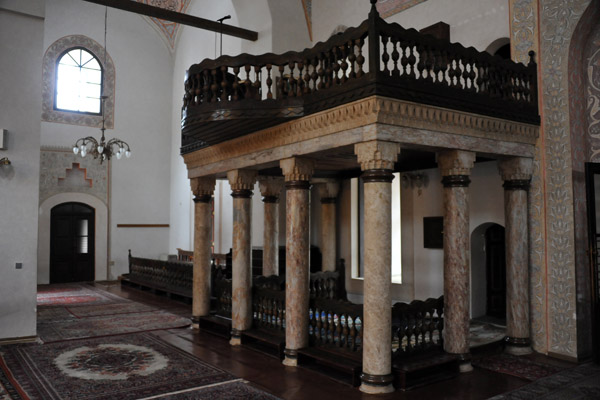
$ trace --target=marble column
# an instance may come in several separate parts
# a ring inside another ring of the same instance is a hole
[[[525,158],[511,158],[498,161],[499,169],[504,185],[506,262],[507,327],[506,352],[518,355],[531,353],[530,340],[529,301],[529,255],[528,246],[529,242],[528,229],[528,192],[533,170],[533,164],[531,159]]]
[[[279,275],[279,196],[283,187],[284,181],[282,177],[262,176],[259,179],[259,184],[264,206],[264,234],[263,257],[263,263],[262,276]]]
[[[363,347],[363,370],[360,391],[372,394],[393,392],[391,368],[392,359],[391,313],[391,183],[394,177],[393,170],[400,148],[396,143],[376,141],[355,144],[355,152],[362,171],[361,177],[364,183],[364,264]]]
[[[285,179],[286,195],[286,330],[285,334],[286,340],[285,357],[282,363],[287,366],[297,366],[298,350],[308,345],[309,293],[309,209],[310,181],[314,168],[313,160],[293,157],[279,161]]]
[[[199,328],[199,317],[208,316],[210,312],[211,276],[211,250],[212,206],[211,201],[215,186],[215,177],[191,178],[191,188],[194,195],[195,210],[194,225],[194,245],[193,268],[193,289],[192,322],[195,329]]]
[[[458,355],[460,359],[460,372],[472,371],[470,349],[470,340],[469,336],[470,320],[469,304],[470,298],[470,265],[469,206],[469,197],[468,186],[470,182],[469,176],[475,160],[475,153],[456,150],[446,150],[438,154],[437,161],[442,174],[444,211],[444,269],[444,347],[446,352]]]
[[[322,271],[336,271],[336,241],[337,237],[336,220],[336,202],[339,189],[339,182],[327,179],[319,182],[317,186],[319,191],[321,206],[321,240],[322,262]]]
[[[252,190],[256,181],[256,171],[248,170],[233,170],[226,173],[232,190],[233,204],[233,230],[232,253],[232,328],[230,345],[241,345],[241,332],[250,328],[252,324],[252,307],[251,288],[252,284],[251,261],[251,240]]]

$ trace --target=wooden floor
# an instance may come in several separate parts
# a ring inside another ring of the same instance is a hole
[[[309,370],[284,366],[276,359],[244,347],[231,347],[227,340],[202,331],[195,331],[190,328],[155,331],[153,334],[209,363],[251,382],[257,387],[267,391],[283,399],[297,400],[338,399],[350,400],[359,399],[415,399],[421,400],[434,399],[485,399],[521,387],[529,381],[507,375],[492,372],[476,368],[473,372],[465,373],[454,379],[405,392],[398,391],[392,394],[375,396],[363,394],[357,389],[337,382],[327,377]],[[191,316],[191,306],[168,298],[126,287],[122,288],[117,284],[106,285],[97,283],[96,286],[126,298],[153,306],[161,308],[182,316]],[[537,360],[561,366],[573,366],[571,364],[539,355],[534,355]]]

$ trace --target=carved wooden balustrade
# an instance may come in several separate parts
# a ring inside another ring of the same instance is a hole
[[[261,276],[253,279],[253,291],[252,295],[253,305],[253,320],[255,328],[265,328],[281,332],[285,332],[285,276],[271,276],[267,277]]]
[[[362,333],[363,309],[362,305],[349,302],[345,300],[337,300],[321,298],[311,299],[309,313],[309,341],[312,346],[319,346],[334,347],[351,352],[361,353],[362,349]]]
[[[182,154],[238,137],[300,117],[373,95],[377,95],[539,125],[537,98],[537,68],[532,56],[527,66],[424,34],[412,29],[406,29],[395,23],[388,23],[379,17],[373,0],[369,18],[361,24],[303,51],[280,54],[225,56],[192,65],[187,72],[182,113]]]
[[[157,290],[190,298],[192,297],[193,265],[187,262],[157,260],[135,257],[131,257],[131,251],[129,251],[129,273],[124,275],[121,279],[128,282]]]
[[[443,349],[443,296],[436,299],[430,298],[425,301],[415,300],[409,304],[405,303],[396,303],[392,308],[392,330],[394,358],[401,358],[416,353],[421,353],[431,349]]]

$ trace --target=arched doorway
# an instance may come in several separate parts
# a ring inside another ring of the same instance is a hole
[[[471,310],[472,318],[493,318],[493,322],[502,323],[506,320],[506,274],[505,251],[505,229],[501,225],[489,222],[479,226],[471,233],[471,262],[472,266],[471,287]]]
[[[95,276],[95,209],[83,203],[70,202],[60,204],[52,208],[51,213],[50,262],[50,283],[62,283],[86,281],[93,281]]]

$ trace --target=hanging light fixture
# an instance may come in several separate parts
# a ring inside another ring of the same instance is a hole
[[[74,155],[80,154],[82,158],[89,154],[95,158],[100,158],[100,163],[106,160],[110,160],[114,155],[118,160],[123,156],[128,158],[132,155],[129,145],[125,142],[117,138],[113,138],[107,141],[105,138],[105,102],[107,98],[103,93],[100,98],[101,102],[102,121],[101,132],[101,137],[99,142],[92,136],[78,139],[73,148]],[[105,9],[104,44],[104,65],[106,68],[107,62],[107,49],[106,45],[107,27],[107,6]],[[104,84],[101,89],[104,91]]]

